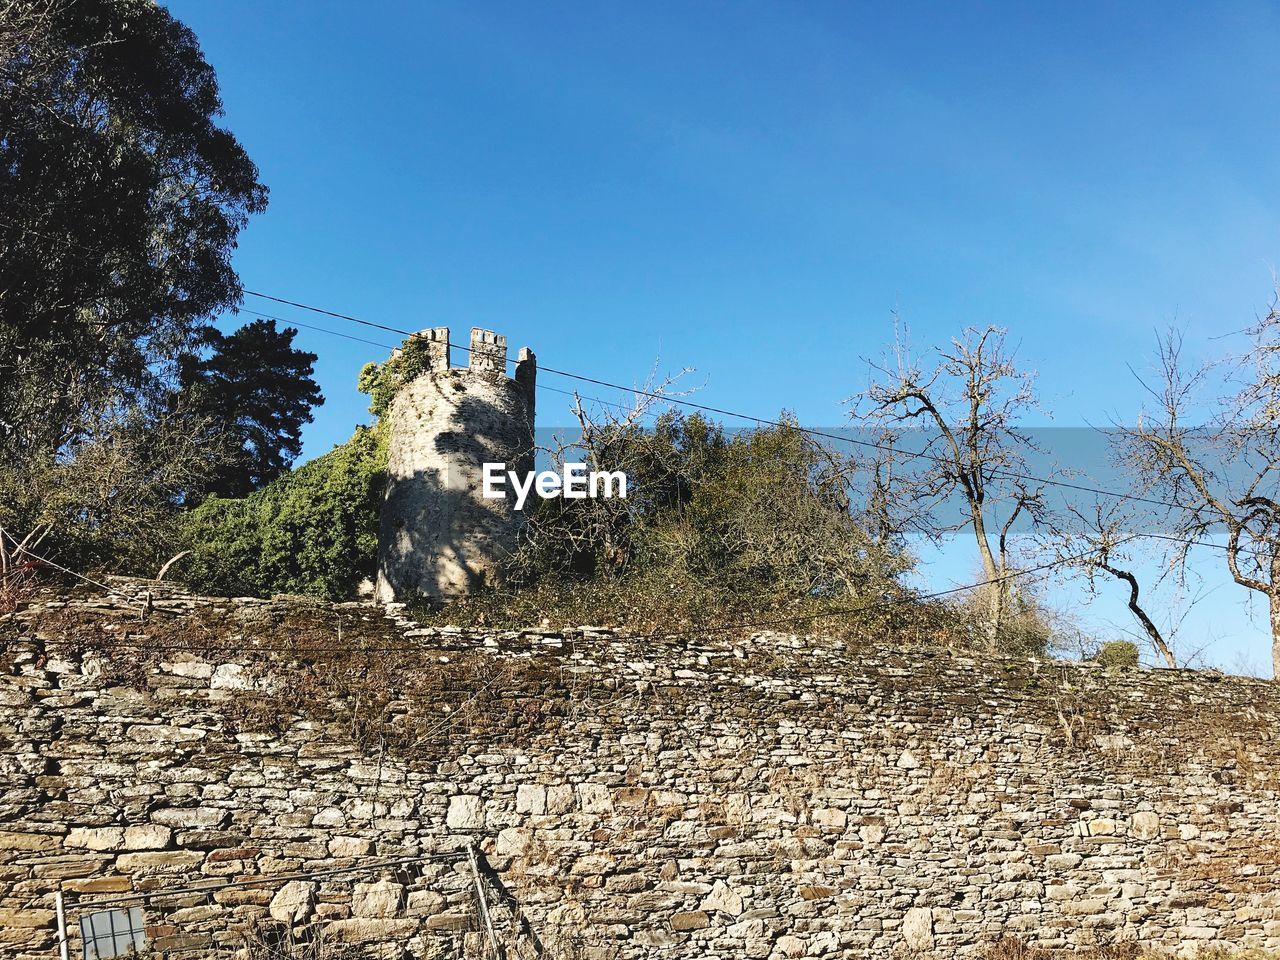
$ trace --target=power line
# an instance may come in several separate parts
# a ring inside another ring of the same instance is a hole
[[[236,312],[245,313],[263,319],[271,320],[290,326],[294,326],[360,343],[392,350],[398,349],[398,345],[387,344],[362,338],[295,320],[240,307]],[[596,397],[582,395],[575,391],[562,390],[536,381],[534,389],[582,399],[604,406],[626,411],[631,409],[626,404],[606,400]]]
[[[292,320],[241,308],[241,312],[246,312],[259,317],[287,324],[294,324],[313,330],[389,349],[398,349],[393,345],[377,343],[326,329],[309,325]],[[1040,481],[1083,491],[1096,493],[1120,499],[1127,499],[1173,507],[1177,506],[1164,501],[1154,500],[1095,488],[1085,485],[1070,484],[1062,481]],[[1203,540],[1189,540],[1171,535],[1143,532],[1134,535],[1141,537],[1179,543],[1187,543],[1194,546],[1204,546],[1218,549],[1229,550],[1230,546]],[[631,409],[625,404],[608,401],[595,397],[581,395],[575,391],[567,391],[537,383],[535,388],[581,399],[622,410]],[[649,393],[636,389],[596,380],[600,384],[670,402],[698,406],[663,394]],[[865,441],[842,437],[788,424],[787,426],[805,433],[855,443],[870,443]],[[930,456],[922,453],[912,453],[885,445],[874,445],[883,449],[906,453],[911,456]],[[708,407],[701,408],[741,418],[752,419],[749,415],[732,413]],[[1262,555],[1258,551],[1240,547],[1238,552],[1256,557]],[[757,423],[778,426],[782,426],[781,422],[760,420]],[[1010,473],[1006,475],[1035,480],[1034,477]],[[450,347],[456,347],[470,353],[470,348],[451,343]],[[551,368],[541,367],[545,372],[561,373]],[[353,319],[337,313],[329,315],[345,319]],[[407,331],[393,330],[411,336],[414,335]],[[295,305],[292,301],[280,300],[279,302]],[[943,458],[932,457],[935,461],[944,462]],[[256,296],[266,297],[266,294],[252,294]],[[560,374],[566,376],[577,376],[570,374]],[[320,309],[306,307],[305,309]],[[514,362],[508,359],[508,363]]]
[[[539,364],[539,369],[544,372],[700,411],[747,421],[756,425],[793,429],[810,436],[846,443],[912,459],[923,459],[945,465],[952,461],[923,451],[909,451],[887,444],[849,437],[696,402],[658,392],[650,391]],[[1140,503],[1172,509],[1181,509],[1180,505],[1169,501],[1015,471],[992,469],[989,474],[994,477],[1027,481],[1106,497],[1126,502]],[[322,315],[406,336],[413,336],[415,332],[370,321],[347,314],[258,291],[243,289],[245,294]],[[10,226],[17,226],[30,234],[65,243],[69,246],[88,249],[83,245],[33,229],[10,219],[0,218]],[[310,329],[388,349],[395,347],[300,323]],[[629,409],[623,404],[616,404],[594,397],[580,397],[588,401],[621,409]],[[538,384],[536,388],[579,398],[579,394]],[[245,309],[251,314],[285,323],[296,322]],[[450,347],[470,353],[470,346],[449,342]],[[1147,536],[1181,542],[1181,538],[1143,534]],[[1196,544],[1221,547],[1204,541],[1192,541]],[[1256,551],[1240,551],[1258,556]]]
[[[887,444],[853,438],[687,400],[661,393],[624,385],[539,364],[540,371],[570,379],[618,390],[699,411],[742,420],[761,426],[783,427],[796,430],[807,435],[854,445],[912,459],[923,459],[944,465],[950,463],[946,458],[920,451],[909,451]],[[1140,503],[1179,510],[1181,505],[1160,499],[1125,493],[1068,481],[998,469],[989,471],[992,477],[1025,481],[1102,496],[1126,502]],[[415,332],[378,323],[343,313],[259,291],[243,289],[244,294],[326,316],[405,336],[413,336]],[[31,234],[83,249],[88,249],[83,245],[33,229],[6,218],[7,225],[18,227]],[[449,342],[450,347],[470,353],[470,346]],[[608,402],[585,397],[603,405]]]
[[[849,437],[696,402],[633,386],[629,386],[539,364],[538,371],[617,390],[699,411],[747,421],[757,425],[793,429],[810,436],[847,443],[907,458],[924,459],[944,465],[951,463],[946,458],[920,451],[909,451],[887,444]],[[1177,504],[1159,499],[1124,493],[1052,478],[996,469],[992,469],[990,476],[1025,481],[1132,502],[1178,509]],[[245,294],[320,314],[412,337],[416,332],[387,326],[300,302],[246,289]],[[450,342],[448,346],[470,353],[471,347]]]

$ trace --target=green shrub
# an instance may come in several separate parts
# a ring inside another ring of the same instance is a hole
[[[1108,669],[1120,670],[1135,669],[1139,664],[1139,650],[1136,644],[1127,640],[1117,640],[1104,643],[1091,658]]]
[[[184,541],[193,554],[183,565],[184,578],[193,590],[222,594],[267,596],[276,593],[298,593],[333,599],[350,598],[363,578],[375,575],[379,508],[385,481],[386,447],[384,431],[378,427],[358,427],[350,441],[286,474],[243,499],[210,498],[188,515],[183,526]]]

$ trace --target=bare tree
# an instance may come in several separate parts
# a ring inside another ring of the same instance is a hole
[[[1182,359],[1182,337],[1174,331],[1159,339],[1159,381],[1153,385],[1143,384],[1152,400],[1133,427],[1121,427],[1126,463],[1141,483],[1170,503],[1174,564],[1185,570],[1189,549],[1210,537],[1225,536],[1224,562],[1234,583],[1267,597],[1274,673],[1280,678],[1280,494],[1276,493],[1280,472],[1280,310],[1274,302],[1268,314],[1245,332],[1250,343],[1243,355],[1232,360],[1189,367]],[[1189,425],[1198,401],[1212,387],[1216,393],[1202,428]]]
[[[1170,668],[1177,668],[1177,659],[1168,641],[1144,605],[1140,581],[1133,569],[1135,559],[1132,553],[1134,518],[1120,503],[1114,501],[1105,505],[1097,501],[1089,511],[1071,503],[1055,522],[1054,548],[1058,557],[1064,564],[1079,568],[1087,579],[1090,591],[1096,595],[1099,591],[1097,580],[1100,572],[1120,582],[1128,589],[1127,605],[1154,650]]]
[[[1029,434],[1016,424],[1019,416],[1037,408],[1033,373],[1018,369],[1001,327],[968,328],[946,348],[936,349],[936,363],[927,368],[911,355],[903,334],[896,337],[891,362],[872,365],[874,381],[854,405],[852,417],[877,431],[879,436],[897,442],[912,433],[923,438],[922,445],[880,469],[878,501],[881,510],[896,510],[898,530],[919,532],[933,539],[967,528],[971,531],[986,582],[988,644],[995,646],[1010,606],[1012,534],[1020,518],[1037,526],[1047,517],[1043,483],[1027,479],[1027,456],[1039,449]],[[960,518],[951,518],[958,504]]]

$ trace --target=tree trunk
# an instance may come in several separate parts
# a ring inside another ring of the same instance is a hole
[[[1002,578],[1005,572],[1002,563],[998,563],[988,541],[984,518],[980,506],[971,503],[972,526],[984,573],[987,579],[985,600],[988,606],[988,617],[985,629],[988,648],[993,651],[999,647],[1000,631],[1004,617],[1005,598],[1008,585]]]
[[[1273,680],[1280,680],[1280,586],[1274,585],[1274,581],[1269,597],[1269,607],[1271,634],[1272,641],[1271,646],[1273,673]]]
[[[1140,604],[1140,587],[1137,579],[1131,572],[1113,566],[1105,562],[1099,562],[1099,567],[1113,576],[1128,584],[1130,591],[1128,602],[1128,607],[1141,624],[1155,648],[1163,657],[1170,668],[1177,668],[1175,656],[1156,626]],[[1275,615],[1273,603],[1273,625]]]

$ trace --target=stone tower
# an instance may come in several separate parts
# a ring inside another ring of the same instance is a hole
[[[509,491],[507,499],[483,499],[482,464],[502,461],[508,470],[527,471],[533,469],[536,360],[529,348],[521,348],[513,378],[506,376],[507,348],[506,337],[473,327],[467,368],[451,367],[449,328],[433,328],[412,336],[426,342],[425,365],[420,358],[414,368],[423,371],[398,387],[389,409],[388,482],[380,520],[377,598],[384,602],[422,597],[446,601],[495,581],[501,561],[515,548],[521,520]]]

